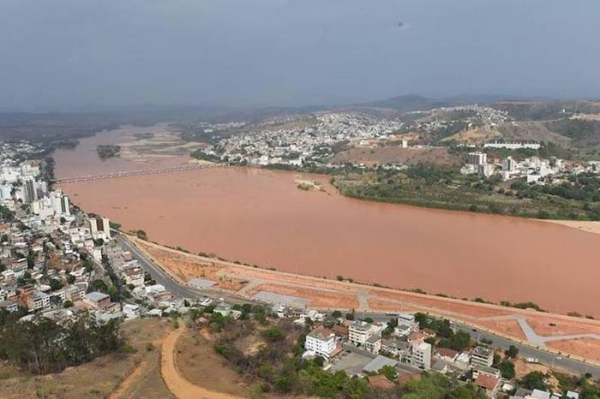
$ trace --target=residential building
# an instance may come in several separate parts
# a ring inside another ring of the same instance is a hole
[[[370,338],[373,333],[371,324],[364,321],[355,321],[350,324],[349,329],[349,341],[355,345],[364,347],[368,338]]]
[[[18,311],[18,305],[16,301],[10,301],[2,300],[4,301],[0,301],[0,309],[4,309],[11,313],[14,312]]]
[[[123,273],[127,285],[132,285],[135,287],[140,287],[144,286],[144,272],[142,268],[138,267],[129,268],[124,270]]]
[[[497,369],[492,367],[477,365],[476,364],[473,368],[473,377],[476,377],[480,375],[486,375],[494,377],[499,377],[501,376],[501,372]]]
[[[491,399],[495,399],[499,390],[500,382],[500,378],[482,374],[475,378],[474,382],[475,386],[479,387],[485,390],[487,396],[491,398]]]
[[[467,158],[467,163],[469,164],[478,166],[487,164],[487,154],[480,152],[474,152],[472,153],[468,153]]]
[[[401,340],[397,338],[383,338],[381,342],[381,349],[380,347],[381,352],[390,356],[395,357],[403,357],[402,354],[407,355],[410,351],[410,345],[407,341]]]
[[[410,314],[399,314],[397,318],[398,325],[394,330],[394,334],[400,337],[408,336],[410,334],[418,330],[419,325],[415,320],[414,315]]]
[[[335,325],[332,329],[332,330],[335,334],[337,336],[345,340],[347,340],[349,336],[349,328],[345,326],[341,325]]]
[[[79,301],[77,300],[82,300],[84,297],[85,291],[83,288],[73,285],[72,285],[65,288],[65,295],[66,299],[71,301],[72,302]]]
[[[221,302],[214,308],[213,313],[218,313],[222,315],[224,317],[229,316],[230,313],[232,309],[231,305],[225,302]]]
[[[110,300],[110,296],[106,294],[98,292],[92,292],[85,295],[84,302],[88,304],[97,309],[102,309],[106,308],[110,305],[111,301]]]
[[[493,363],[493,351],[489,348],[478,346],[473,351],[471,357],[471,363],[474,365],[478,365],[482,366],[491,367]]]
[[[382,342],[381,335],[377,334],[373,334],[365,341],[365,345],[364,346],[366,350],[371,352],[378,355],[381,349],[381,344]]]
[[[456,361],[455,360],[458,356],[459,352],[448,348],[437,348],[435,351],[435,356],[445,361],[452,362]]]
[[[317,328],[307,335],[305,343],[305,350],[313,352],[328,359],[332,353],[336,350],[336,340],[334,332],[328,329],[322,328]]]
[[[412,349],[412,363],[417,367],[427,370],[431,369],[431,356],[432,348],[431,344],[424,342],[414,343]]]
[[[27,295],[26,299],[26,303],[28,308],[30,312],[35,311],[41,310],[50,307],[50,296],[39,291],[34,290]]]
[[[31,179],[26,179],[23,183],[23,192],[24,202],[27,203],[32,203],[32,202],[37,200],[38,198],[37,192],[36,183],[34,179],[30,178]]]

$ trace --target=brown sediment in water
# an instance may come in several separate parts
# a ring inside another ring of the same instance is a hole
[[[434,210],[398,205],[365,202],[342,197],[328,184],[328,177],[242,168],[216,168],[203,170],[70,184],[63,186],[74,202],[87,211],[100,213],[123,225],[124,230],[144,229],[151,240],[197,252],[214,253],[224,258],[291,272],[335,279],[339,275],[370,284],[375,283],[398,288],[420,288],[428,292],[471,298],[479,297],[494,301],[532,301],[551,311],[565,313],[573,310],[598,316],[597,301],[598,255],[600,251],[600,236],[553,224],[514,218]],[[83,146],[72,152],[63,152],[55,155],[58,176],[95,174],[126,160],[113,160],[85,169],[86,140],[99,139],[83,139]],[[296,189],[296,180],[317,180],[333,195]]]

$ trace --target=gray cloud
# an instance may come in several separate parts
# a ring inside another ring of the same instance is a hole
[[[599,97],[600,83],[596,73],[600,64],[600,28],[597,23],[600,7],[598,0],[150,0],[1,0],[0,5],[0,108],[13,109],[82,107],[86,105],[183,104],[275,105],[355,102],[413,92],[433,96],[446,96],[468,93],[487,93],[563,97]]]

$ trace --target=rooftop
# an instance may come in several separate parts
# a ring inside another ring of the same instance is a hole
[[[103,293],[97,292],[93,292],[86,294],[86,298],[94,302],[99,302],[108,298],[109,298],[109,295]]]
[[[324,328],[317,328],[310,333],[309,332],[309,336],[316,339],[323,340],[328,340],[335,336],[334,332],[328,329]]]
[[[437,354],[441,356],[450,358],[454,359],[458,354],[460,352],[447,348],[437,348],[436,351]]]
[[[490,376],[489,375],[481,374],[474,381],[475,385],[486,389],[487,390],[492,391],[497,387],[499,380],[499,378]]]
[[[371,372],[376,372],[385,366],[389,366],[394,367],[398,364],[398,361],[392,359],[384,356],[379,355],[364,367],[363,371],[370,373]]]
[[[371,326],[371,324],[364,321],[357,320],[352,323],[350,327],[351,328],[354,330],[357,330],[362,332],[366,332],[370,330]]]
[[[380,340],[381,340],[381,336],[377,334],[375,334],[371,336],[365,341],[368,343],[374,344],[375,343]]]
[[[473,350],[473,351],[472,355],[475,356],[487,358],[491,356],[493,356],[493,351],[490,349],[485,347],[479,346]]]

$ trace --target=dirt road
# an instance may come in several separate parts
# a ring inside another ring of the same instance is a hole
[[[179,338],[184,332],[185,328],[180,328],[168,334],[163,342],[161,356],[161,374],[164,381],[169,390],[179,399],[243,399],[240,397],[210,391],[199,386],[193,384],[180,375],[176,367],[175,359],[176,343]]]

